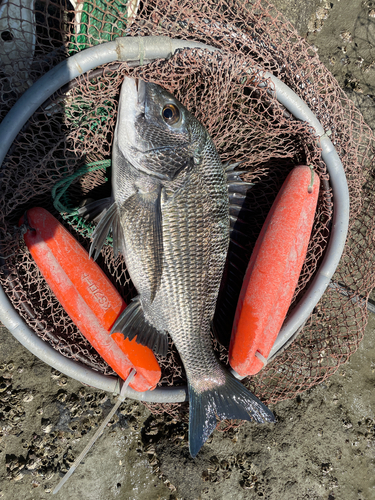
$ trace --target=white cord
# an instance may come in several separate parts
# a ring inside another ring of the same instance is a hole
[[[131,381],[136,373],[135,369],[133,367],[127,378],[124,382],[122,386],[121,390],[116,403],[111,410],[100,426],[96,432],[79,456],[73,463],[71,467],[68,471],[60,481],[53,491],[55,495],[66,482],[73,473],[95,442],[101,435],[103,433],[104,429],[118,408],[125,399],[125,393],[128,386]]]
[[[262,362],[265,367],[267,363],[267,358],[265,358],[258,350],[255,352],[255,356]]]

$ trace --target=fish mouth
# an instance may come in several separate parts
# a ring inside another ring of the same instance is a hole
[[[120,108],[122,108],[123,114],[122,118],[130,124],[138,116],[145,113],[146,93],[146,83],[142,80],[129,77],[125,77],[121,88],[120,97]]]
[[[144,110],[146,99],[146,84],[144,81],[139,79],[135,79],[135,84],[137,95],[137,101],[139,108],[143,108]]]

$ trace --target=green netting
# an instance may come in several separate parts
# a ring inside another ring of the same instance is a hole
[[[119,36],[125,36],[128,14],[128,2],[130,9],[132,2],[125,1],[117,1],[107,2],[109,1],[96,0],[95,4],[88,2],[83,2],[81,13],[77,12],[76,17],[76,35],[71,37],[71,44],[69,48],[69,55],[73,55],[76,52],[97,44],[110,41]]]

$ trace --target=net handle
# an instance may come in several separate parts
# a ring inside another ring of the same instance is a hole
[[[9,149],[23,126],[32,115],[54,92],[73,79],[101,65],[117,61],[135,62],[141,65],[156,59],[170,58],[177,50],[188,48],[204,49],[217,52],[219,49],[198,42],[151,36],[152,37],[119,37],[114,41],[101,44],[84,50],[68,58],[44,75],[25,92],[9,112],[0,125],[0,164],[2,164]],[[317,118],[304,101],[280,80],[268,72],[261,72],[261,77],[270,80],[274,95],[295,117],[309,124],[322,150],[322,158],[326,163],[333,193],[334,211],[333,224],[329,242],[323,261],[314,279],[308,288],[303,298],[285,322],[279,334],[269,357],[273,357],[294,334],[309,316],[325,291],[340,260],[345,244],[349,222],[349,193],[343,166],[331,141]],[[118,394],[120,390],[120,379],[103,375],[65,357],[43,341],[28,327],[13,307],[5,293],[0,286],[0,319],[15,337],[31,352],[48,364],[74,379],[99,389]],[[128,388],[126,397],[149,402],[182,402],[187,400],[187,386],[182,387],[160,388],[140,393]],[[249,73],[259,73],[259,70],[249,69]]]

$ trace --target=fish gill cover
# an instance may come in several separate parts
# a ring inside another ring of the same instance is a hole
[[[57,92],[36,112],[20,132],[8,154],[1,173],[4,188],[0,195],[0,225],[2,285],[19,314],[38,335],[64,355],[84,363],[105,374],[113,373],[83,337],[62,309],[43,279],[19,237],[17,221],[26,208],[39,205],[51,211],[88,250],[90,243],[90,228],[75,215],[68,217],[54,208],[51,193],[58,182],[66,187],[62,199],[67,209],[76,208],[83,199],[96,199],[109,195],[110,168],[96,168],[97,163],[110,160],[120,88],[125,75],[161,85],[175,96],[207,129],[223,162],[242,162],[243,178],[255,185],[248,195],[247,206],[254,215],[246,223],[247,240],[241,260],[247,261],[268,212],[284,179],[295,164],[311,164],[323,180],[311,240],[292,306],[299,300],[318,267],[327,248],[332,220],[332,196],[327,172],[315,140],[308,127],[289,114],[271,94],[260,73],[257,79],[247,73],[247,68],[258,68],[272,72],[305,101],[328,131],[345,168],[350,192],[351,216],[347,243],[334,279],[352,293],[366,298],[375,284],[372,244],[375,230],[375,205],[373,199],[374,138],[362,117],[314,52],[275,9],[265,0],[251,1],[145,1],[131,22],[125,23],[126,2],[35,2],[33,24],[19,24],[18,38],[29,41],[33,56],[20,51],[13,67],[5,66],[0,70],[1,118],[6,114],[26,88],[59,62],[78,50],[121,36],[161,35],[198,41],[223,49],[222,53],[188,50],[181,51],[168,60],[156,61],[141,67],[131,67],[125,63],[107,65],[82,76]],[[266,404],[293,397],[330,376],[357,349],[367,323],[367,311],[362,302],[328,289],[293,344],[257,375],[243,382]],[[127,302],[136,295],[122,256],[115,256],[110,242],[103,247],[97,260]],[[159,357],[163,386],[186,384],[186,379],[178,353],[170,340],[168,357]],[[167,411],[180,418],[187,418],[187,405],[149,404],[153,412]],[[222,304],[219,299],[217,313],[220,323],[230,318],[235,305]],[[222,361],[227,364],[227,350],[213,339],[216,351]]]

